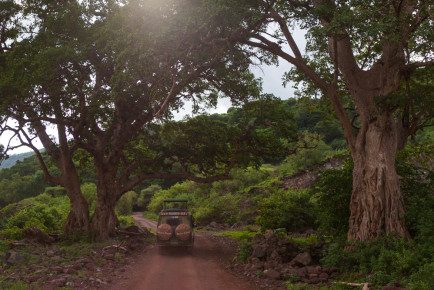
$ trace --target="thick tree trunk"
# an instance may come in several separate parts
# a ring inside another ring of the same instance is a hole
[[[107,174],[103,175],[99,174],[99,179],[97,187],[97,204],[94,215],[91,221],[91,237],[92,241],[99,242],[103,241],[107,239],[115,234],[115,229],[119,222],[115,213],[115,207],[118,200],[117,197],[115,183],[115,178],[112,174]]]
[[[404,213],[405,212],[400,189],[398,176],[395,170],[395,160],[398,140],[396,126],[392,113],[384,113],[369,122],[365,122],[365,128],[362,127],[357,137],[358,145],[352,153],[354,161],[353,182],[352,196],[350,206],[351,213],[349,221],[349,225],[348,240],[357,240],[362,241],[373,240],[383,233],[390,234],[395,234],[400,237],[410,238],[405,226]]]
[[[83,195],[80,188],[80,183],[78,174],[72,159],[67,154],[63,158],[59,160],[59,167],[62,171],[61,180],[60,184],[65,187],[68,197],[70,201],[70,211],[66,220],[63,226],[65,234],[70,234],[78,232],[87,232],[89,229],[89,209],[88,204]]]
[[[78,232],[88,232],[90,224],[89,223],[89,210],[87,202],[80,191],[75,190],[66,188],[67,192],[70,202],[70,211],[66,220],[63,226],[65,234],[70,234]]]

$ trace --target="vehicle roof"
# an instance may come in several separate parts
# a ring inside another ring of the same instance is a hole
[[[185,209],[175,208],[171,208],[169,209],[163,209],[162,212],[186,212],[189,210]]]

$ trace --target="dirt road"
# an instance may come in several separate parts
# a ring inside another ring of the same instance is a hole
[[[156,245],[137,258],[137,263],[128,269],[128,279],[111,285],[110,289],[116,290],[120,289],[137,290],[217,290],[248,290],[257,289],[255,285],[249,281],[244,280],[223,269],[219,261],[228,258],[222,249],[215,244],[211,239],[204,234],[196,233],[193,254],[187,254],[183,252],[176,251],[170,251],[164,255],[159,255]],[[139,212],[133,215],[138,225],[156,230],[156,222],[151,221],[143,218]]]

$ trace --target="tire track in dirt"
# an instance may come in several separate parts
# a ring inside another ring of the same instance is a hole
[[[258,288],[251,281],[247,281],[224,269],[219,262],[227,257],[220,247],[219,247],[208,237],[204,234],[196,233],[193,254],[189,254],[177,249],[171,249],[164,255],[158,254],[158,247],[154,246],[144,253],[137,257],[134,264],[127,267],[127,279],[113,284],[107,289],[118,290],[124,289],[133,290],[223,290],[250,290]],[[142,217],[140,213],[134,213],[133,216],[139,226],[146,227],[156,230],[156,222],[148,220]]]

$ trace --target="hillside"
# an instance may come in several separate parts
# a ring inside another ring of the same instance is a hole
[[[34,154],[33,152],[25,152],[23,153],[10,155],[7,159],[2,161],[0,164],[0,169],[7,168],[9,168],[13,166],[18,162],[16,161],[22,161],[26,158]]]

